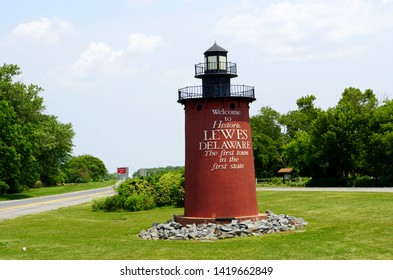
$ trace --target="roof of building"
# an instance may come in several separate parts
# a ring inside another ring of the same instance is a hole
[[[281,168],[278,172],[279,174],[284,173],[289,173],[293,172],[294,169],[292,168]]]
[[[205,53],[210,52],[225,52],[227,53],[228,51],[218,45],[217,45],[216,41],[213,46],[208,49]]]

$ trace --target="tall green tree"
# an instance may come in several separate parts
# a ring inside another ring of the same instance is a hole
[[[281,155],[281,149],[283,142],[283,137],[280,124],[279,125],[280,114],[270,107],[262,107],[257,115],[250,117],[250,124],[252,132],[252,139],[254,156],[254,160],[256,176],[259,178],[273,177],[279,168],[283,166]]]
[[[371,133],[369,136],[369,142],[367,146],[367,154],[366,158],[368,175],[378,179],[382,185],[393,185],[393,100],[386,100],[383,104],[375,110],[371,124]]]
[[[281,116],[280,121],[285,128],[286,143],[283,144],[282,151],[283,157],[288,164],[296,170],[299,175],[304,176],[308,176],[313,173],[312,170],[315,169],[315,159],[312,151],[310,131],[313,123],[322,112],[320,108],[315,107],[314,102],[317,98],[313,95],[308,95],[300,98],[296,101],[297,109],[289,112]]]
[[[11,191],[17,190],[20,185],[20,175],[21,157],[17,150],[16,144],[23,140],[20,129],[20,125],[16,124],[15,120],[16,116],[15,112],[6,100],[0,100],[0,182],[3,187],[0,190],[0,194],[8,191],[11,187]]]
[[[298,110],[288,112],[279,118],[279,122],[286,127],[284,141],[278,141],[266,135],[273,135],[264,126],[277,131],[275,122],[270,120],[278,120],[267,110],[253,119],[253,136],[256,140],[254,144],[255,154],[259,157],[255,163],[267,162],[270,154],[266,151],[275,144],[280,143],[276,151],[282,151],[282,155],[291,167],[295,168],[300,175],[313,177],[328,185],[340,184],[345,185],[385,185],[393,186],[393,100],[386,100],[380,105],[373,91],[369,89],[362,91],[356,88],[345,88],[337,105],[324,111],[314,106],[315,97],[311,95],[303,97],[297,100]],[[266,165],[261,165],[264,170],[268,170]],[[324,182],[324,178],[331,178]]]
[[[8,192],[17,192],[34,185],[36,181],[41,180],[50,183],[54,183],[59,172],[61,165],[70,155],[72,148],[72,139],[74,135],[71,124],[62,124],[53,116],[49,116],[44,114],[43,98],[38,95],[43,89],[35,85],[27,85],[17,80],[21,72],[17,65],[10,65],[4,64],[0,69],[0,166],[0,182]]]
[[[46,185],[53,185],[58,182],[65,180],[61,178],[62,167],[71,157],[71,153],[73,145],[71,140],[75,134],[70,123],[64,124],[59,122],[55,116],[43,115],[41,120],[37,127],[36,133],[38,141],[38,149],[36,149],[35,156],[39,163],[38,172],[39,172],[41,181]]]
[[[281,116],[280,121],[285,127],[286,133],[289,138],[292,139],[294,138],[296,133],[300,131],[301,132],[306,132],[310,130],[310,125],[317,117],[321,110],[320,108],[315,107],[314,102],[317,98],[313,95],[308,95],[298,99],[296,102],[297,106],[297,110],[289,111],[288,113]]]
[[[294,136],[290,141],[283,145],[283,156],[287,161],[289,166],[293,167],[296,171],[298,175],[303,176],[309,176],[315,172],[311,172],[315,167],[315,158],[313,155],[311,143],[311,138],[308,132],[302,131],[297,131]]]
[[[301,173],[316,177],[342,178],[367,173],[367,148],[370,135],[370,123],[373,116],[374,112],[378,106],[378,102],[374,94],[371,90],[362,91],[355,88],[348,88],[344,90],[341,98],[336,106],[325,111],[318,111],[308,116],[315,116],[314,120],[309,119],[309,124],[302,134],[296,133],[291,142],[284,147],[284,153],[294,165],[302,169]]]
[[[370,134],[370,122],[374,112],[378,105],[377,99],[371,90],[362,91],[355,88],[346,88],[336,107],[328,109],[324,114],[320,114],[312,126],[311,141],[313,152],[321,168],[319,176],[333,177],[337,178],[342,177],[354,176],[365,172],[366,168],[365,164],[368,141]]]
[[[91,181],[98,181],[102,180],[107,173],[107,170],[104,163],[98,158],[90,155],[83,155],[79,156],[70,158],[66,165],[67,169],[68,177],[70,182],[83,183]]]

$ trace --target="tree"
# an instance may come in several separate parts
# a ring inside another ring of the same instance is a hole
[[[344,90],[341,98],[336,107],[323,111],[318,111],[314,120],[309,119],[309,124],[303,134],[297,133],[291,142],[284,147],[285,155],[297,166],[302,169],[304,175],[307,171],[309,176],[316,177],[342,178],[366,173],[366,153],[370,131],[370,121],[378,104],[376,97],[371,90],[367,90],[363,93],[358,89],[352,88],[348,88]]]
[[[80,155],[82,156],[73,157],[69,160],[66,166],[67,171],[69,180],[69,182],[76,182],[82,183],[92,181],[97,181],[102,180],[107,173],[107,170],[104,164],[99,158],[89,155]]]
[[[382,185],[391,185],[393,181],[393,100],[386,100],[383,104],[375,110],[371,123],[371,133],[369,137],[369,143],[367,146],[367,155],[366,159],[367,165],[367,169],[370,175],[380,180]]]
[[[55,116],[48,116],[44,115],[38,126],[36,133],[38,137],[38,148],[36,151],[36,157],[39,163],[40,180],[46,185],[53,185],[57,182],[61,181],[60,176],[62,172],[61,168],[71,157],[70,153],[72,150],[72,139],[75,134],[70,123],[66,124],[60,123]]]
[[[290,166],[293,167],[300,176],[309,176],[315,172],[311,172],[313,171],[315,164],[315,159],[312,152],[311,147],[311,139],[309,133],[302,131],[297,131],[294,136],[292,140],[287,143],[283,146],[283,157],[288,161]]]
[[[252,139],[254,156],[254,160],[256,176],[260,178],[267,177],[273,177],[276,171],[283,165],[281,155],[281,149],[283,142],[283,137],[279,123],[280,114],[270,107],[262,107],[259,114],[250,118],[250,122],[252,134]]]
[[[20,172],[21,158],[17,151],[15,144],[21,141],[20,126],[15,124],[15,119],[16,115],[13,109],[6,100],[0,100],[0,183],[2,186],[0,193],[4,193],[9,190],[13,192],[17,191],[20,185]]]
[[[3,174],[1,180],[5,182],[9,187],[9,192],[19,192],[25,188],[33,185],[39,178],[39,174],[36,169],[37,161],[34,156],[35,145],[36,143],[35,126],[38,123],[44,109],[43,99],[37,95],[42,89],[37,86],[33,85],[28,86],[15,80],[21,73],[18,66],[4,64],[0,69],[0,100],[2,103],[3,118],[2,131],[0,137],[1,147],[0,154],[0,158],[3,158],[2,162]]]
[[[297,106],[298,106],[297,110],[289,111],[286,115],[281,116],[280,121],[281,124],[285,125],[286,129],[286,133],[289,138],[292,139],[294,138],[296,133],[300,131],[307,132],[310,128],[310,124],[316,119],[318,115],[321,111],[321,109],[315,107],[314,102],[317,98],[313,95],[309,95],[299,98],[296,102]]]
[[[297,106],[297,110],[290,111],[286,114],[281,116],[280,123],[285,126],[286,143],[282,146],[283,152],[282,151],[283,157],[301,176],[309,176],[315,172],[311,171],[315,168],[315,159],[311,150],[311,139],[310,132],[313,123],[322,112],[321,108],[316,108],[314,104],[316,97],[313,95],[308,95],[298,99],[296,102]]]
[[[370,131],[370,121],[378,103],[376,98],[371,90],[367,90],[363,93],[358,89],[352,88],[348,88],[344,90],[341,98],[336,107],[329,109],[318,117],[312,126],[311,139],[311,144],[318,163],[321,168],[319,176],[336,177],[334,178],[353,176],[357,174],[361,174],[365,172],[365,167],[366,149],[368,142]]]
[[[43,98],[39,96],[39,92],[43,89],[35,85],[26,85],[17,81],[17,77],[22,73],[17,65],[10,65],[4,64],[0,69],[0,123],[1,127],[0,134],[0,180],[3,186],[7,185],[7,192],[19,192],[25,188],[32,187],[39,179],[48,183],[55,183],[60,169],[60,165],[69,157],[72,149],[72,139],[74,135],[71,124],[62,124],[57,121],[56,117],[43,114],[45,108],[43,104]]]
[[[265,110],[253,119],[253,141],[256,159],[256,166],[266,168],[266,164],[271,157],[268,151],[272,154],[274,144],[282,143],[275,151],[281,151],[284,158],[300,175],[313,177],[313,183],[335,186],[374,186],[378,185],[391,186],[393,181],[393,100],[386,100],[380,107],[377,99],[372,90],[368,89],[363,92],[357,88],[345,88],[337,105],[324,111],[314,106],[315,96],[306,96],[297,100],[298,109],[280,117],[278,121],[286,127],[286,134],[284,138],[274,139],[268,135],[274,135],[270,131],[277,131],[275,120],[277,115]]]

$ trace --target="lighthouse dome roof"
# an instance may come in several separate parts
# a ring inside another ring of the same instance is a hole
[[[227,53],[228,51],[221,47],[215,42],[214,45],[207,50],[206,51],[204,54],[212,52],[223,52]]]

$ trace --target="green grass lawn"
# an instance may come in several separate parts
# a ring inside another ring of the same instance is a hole
[[[95,182],[75,184],[70,185],[58,186],[54,186],[34,189],[34,188],[21,192],[23,193],[7,194],[0,194],[0,201],[13,200],[20,199],[37,197],[57,194],[61,194],[71,192],[86,190],[104,187],[116,184],[116,180],[108,180],[110,181]]]
[[[171,218],[172,214],[182,214],[184,209],[167,208],[131,213],[124,212],[116,213],[93,212],[89,203],[83,205],[65,208],[54,211],[7,220],[0,222],[0,259],[98,259],[111,260],[134,259],[195,259],[199,260],[220,259],[307,259],[372,259],[393,259],[393,193],[312,192],[285,192],[259,191],[258,195],[260,211],[271,210],[278,214],[283,213],[305,218],[309,223],[305,229],[294,232],[267,235],[256,237],[225,239],[212,242],[192,241],[149,241],[141,240],[136,237],[140,230],[149,228],[154,221],[163,222]],[[23,246],[27,247],[26,252],[22,251]]]

